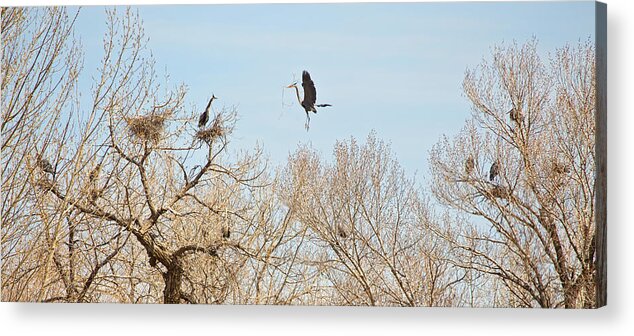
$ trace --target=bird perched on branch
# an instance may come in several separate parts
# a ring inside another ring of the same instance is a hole
[[[212,96],[208,103],[208,104],[204,112],[200,115],[198,124],[199,128],[203,128],[207,123],[209,119],[209,113],[213,100],[218,99],[215,95],[212,94]]]
[[[522,115],[521,111],[515,107],[513,107],[508,113],[510,117],[511,121],[512,121],[518,124],[521,124],[523,118]]]
[[[52,174],[54,179],[55,174],[55,170],[53,166],[47,159],[40,157],[37,161],[37,166],[45,172],[48,173]]]
[[[489,180],[492,181],[493,181],[495,177],[499,175],[499,163],[500,162],[496,161],[491,166],[489,174]]]
[[[466,161],[465,162],[465,172],[467,175],[471,174],[474,168],[475,168],[475,164],[473,156],[470,155]]]
[[[226,239],[230,238],[230,233],[231,235],[230,228],[227,226],[223,226],[221,229],[222,237]]]
[[[99,178],[99,177],[101,170],[101,163],[98,163],[89,174],[89,180],[91,183],[95,183]]]
[[[337,224],[337,233],[342,239],[346,239],[348,236],[348,234],[343,226],[339,224],[338,226]]]
[[[102,194],[103,190],[98,187],[98,182],[102,166],[99,162],[90,172],[88,177],[90,185],[89,194],[89,202],[94,203]]]
[[[287,88],[293,88],[295,89],[298,101],[304,109],[306,113],[307,119],[305,126],[308,131],[310,120],[309,112],[317,113],[316,107],[326,107],[333,106],[330,104],[316,104],[316,89],[314,83],[311,78],[309,73],[304,70],[302,74],[302,85],[304,92],[304,97],[305,98],[301,99],[298,88],[296,82],[292,84],[287,86]]]

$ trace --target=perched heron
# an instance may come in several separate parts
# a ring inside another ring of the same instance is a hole
[[[212,96],[208,103],[208,104],[204,112],[200,115],[198,124],[199,128],[203,128],[207,123],[209,119],[209,113],[211,106],[212,103],[214,99],[219,99],[212,94]]]
[[[101,163],[98,163],[89,174],[89,181],[93,183],[97,181],[99,177],[101,170]]]
[[[471,174],[474,168],[475,168],[475,164],[473,156],[470,155],[466,161],[465,162],[465,172],[467,175]]]
[[[55,173],[55,170],[51,163],[46,159],[41,157],[40,157],[37,162],[38,167],[44,171],[44,172],[52,174],[54,177]]]
[[[491,165],[489,175],[489,180],[492,181],[493,181],[495,177],[499,175],[499,165],[498,160]]]
[[[226,239],[230,238],[230,233],[231,235],[230,228],[227,226],[223,226],[221,229],[222,237]]]
[[[287,88],[293,88],[295,89],[298,101],[305,110],[307,118],[306,129],[308,129],[310,120],[309,112],[317,113],[316,107],[326,107],[333,106],[330,104],[316,104],[316,89],[314,83],[311,78],[309,72],[304,70],[302,74],[302,85],[304,92],[304,98],[302,101],[296,82],[292,84],[287,86]]]
[[[508,112],[507,113],[509,114],[511,121],[515,122],[515,123],[519,124],[521,123],[523,118],[522,115],[521,111],[515,107],[514,107]]]
[[[103,190],[98,187],[98,182],[102,166],[99,162],[90,172],[88,177],[90,185],[89,196],[89,202],[94,203],[101,195]]]
[[[338,225],[337,228],[337,233],[342,239],[346,239],[348,236],[348,235],[345,229],[342,225]]]

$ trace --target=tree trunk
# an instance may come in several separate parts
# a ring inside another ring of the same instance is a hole
[[[177,304],[181,303],[181,287],[183,272],[183,270],[178,260],[175,260],[169,268],[167,272],[162,274],[165,282],[164,294],[164,298],[163,302],[166,304]]]

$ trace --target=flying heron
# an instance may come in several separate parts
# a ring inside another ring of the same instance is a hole
[[[200,129],[201,128],[204,127],[207,123],[209,119],[209,113],[211,105],[214,99],[219,99],[212,94],[212,96],[208,103],[208,104],[205,110],[201,115],[199,119],[198,125]]]
[[[302,85],[304,92],[304,99],[302,100],[297,86],[297,82],[287,86],[287,88],[295,88],[298,101],[305,110],[307,118],[307,121],[305,126],[308,131],[310,119],[309,112],[317,113],[316,107],[326,107],[333,106],[330,104],[316,104],[316,89],[314,83],[311,78],[309,72],[304,70],[302,74]]]

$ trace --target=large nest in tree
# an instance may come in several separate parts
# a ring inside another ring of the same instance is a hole
[[[42,178],[38,178],[35,182],[35,185],[43,190],[47,192],[52,190],[54,187],[54,182],[53,182],[46,177],[40,177]]]
[[[129,117],[131,118],[126,118],[130,133],[137,138],[155,143],[159,141],[163,132],[167,115],[165,114],[150,114],[152,115]]]
[[[552,172],[556,174],[556,175],[560,175],[569,173],[570,171],[569,167],[562,163],[556,161],[551,163]]]
[[[491,195],[496,198],[506,199],[510,198],[512,194],[511,190],[505,187],[501,186],[494,186],[490,191]]]
[[[216,139],[222,137],[226,135],[227,131],[223,126],[223,120],[221,115],[217,115],[214,119],[210,127],[197,131],[196,138],[206,142],[208,144],[212,143]]]

